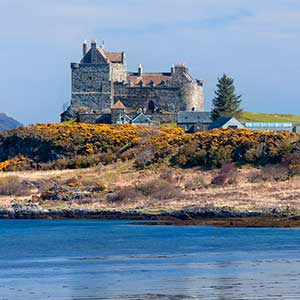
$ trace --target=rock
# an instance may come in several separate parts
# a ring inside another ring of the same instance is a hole
[[[57,183],[56,183],[51,187],[45,191],[41,194],[41,199],[45,200],[62,201],[67,201],[78,200],[82,199],[91,198],[92,196],[91,192],[85,190],[81,187],[77,187],[63,186]]]

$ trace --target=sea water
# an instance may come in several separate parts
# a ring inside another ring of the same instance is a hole
[[[220,299],[225,300],[248,299],[300,299],[300,231],[293,229],[235,229],[229,228],[159,226],[135,225],[130,221],[74,220],[63,221],[43,220],[0,220],[0,300],[35,300],[54,299],[58,300],[125,299],[135,300],[140,299],[154,300],[175,299]]]

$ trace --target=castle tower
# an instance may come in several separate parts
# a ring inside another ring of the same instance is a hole
[[[185,106],[185,110],[188,111],[204,111],[204,95],[203,84],[202,82],[192,81],[194,82],[185,83],[181,89],[182,100]]]

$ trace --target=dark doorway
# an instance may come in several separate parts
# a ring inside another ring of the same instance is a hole
[[[152,115],[155,111],[155,104],[151,99],[148,104],[148,111],[152,113]]]

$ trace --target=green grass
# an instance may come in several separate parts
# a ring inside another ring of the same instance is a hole
[[[71,124],[76,123],[76,119],[70,119],[70,120],[62,122],[62,124]]]
[[[162,128],[166,128],[164,127],[171,128],[176,128],[177,126],[177,124],[175,123],[161,123],[160,126]]]
[[[279,122],[296,123],[300,123],[300,115],[284,114],[279,114],[261,113],[247,112],[243,112],[240,118],[238,119],[242,122]]]

